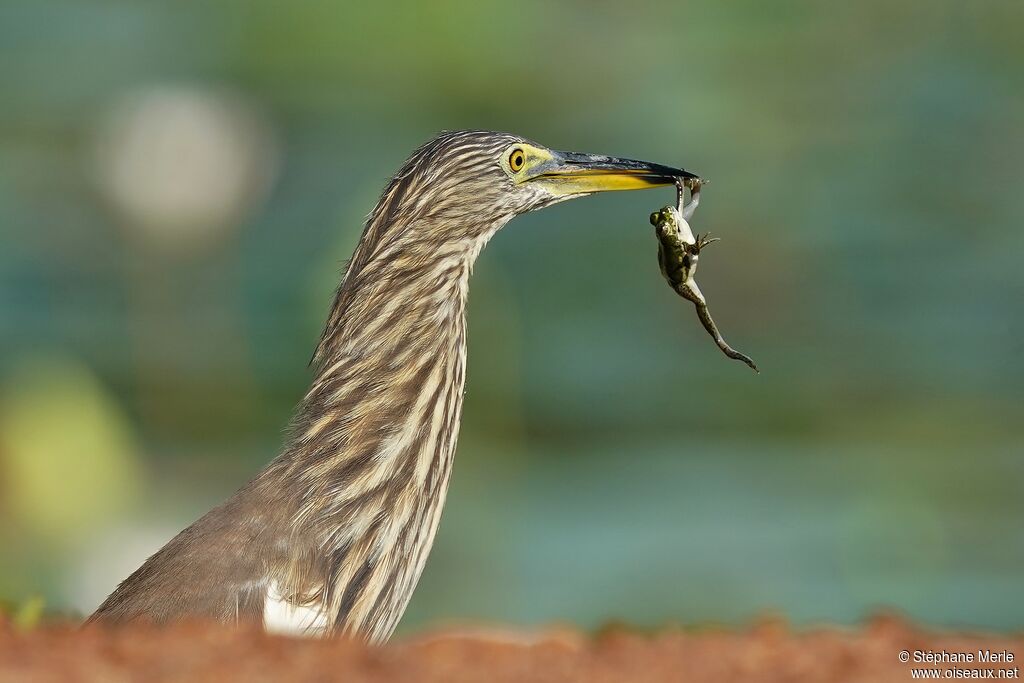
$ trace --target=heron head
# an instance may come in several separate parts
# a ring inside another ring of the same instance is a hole
[[[542,208],[551,204],[600,192],[645,189],[675,184],[677,178],[697,178],[685,170],[642,161],[593,154],[553,150],[521,138],[506,144],[497,156],[505,179],[506,191],[511,195],[519,213]]]
[[[674,184],[677,178],[697,177],[685,170],[642,161],[591,154],[553,150],[516,135],[483,131],[454,131],[441,134],[414,152],[386,190],[381,202],[401,204],[402,210],[395,213],[411,217],[416,214],[439,219],[452,230],[473,229],[489,232],[502,225],[514,216],[559,202],[604,191],[644,189]]]

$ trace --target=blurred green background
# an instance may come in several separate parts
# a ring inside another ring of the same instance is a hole
[[[1010,1],[842,3],[401,2],[360,5],[333,0],[172,2],[3,0],[0,9],[0,599],[43,594],[50,609],[87,613],[151,551],[250,477],[277,453],[290,412],[311,378],[307,363],[343,266],[383,185],[410,151],[439,130],[470,127],[514,131],[556,148],[622,155],[685,166],[711,179],[693,227],[724,238],[702,259],[701,283],[726,338],[761,364],[762,376],[720,355],[686,304],[660,280],[647,213],[674,199],[671,191],[616,193],[568,203],[512,222],[481,255],[472,282],[468,397],[451,492],[436,546],[401,629],[454,618],[532,624],[562,619],[590,628],[612,619],[650,626],[669,621],[739,623],[773,609],[797,622],[854,621],[886,605],[937,625],[1024,628],[1024,303],[1022,169],[1024,165],[1024,3]]]

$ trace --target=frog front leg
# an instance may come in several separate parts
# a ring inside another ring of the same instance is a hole
[[[689,222],[692,218],[700,202],[700,192],[703,181],[699,178],[687,178],[682,184],[678,186],[679,192],[679,198],[677,202],[681,207],[681,213],[683,220]],[[683,200],[683,187],[688,187],[690,191],[690,201],[684,205]]]

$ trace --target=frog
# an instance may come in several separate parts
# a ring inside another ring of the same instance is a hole
[[[725,341],[711,315],[705,298],[696,283],[695,276],[701,251],[709,245],[720,240],[707,234],[694,234],[689,224],[699,203],[701,188],[707,182],[698,177],[677,179],[677,204],[666,206],[650,215],[650,222],[654,227],[658,245],[658,259],[661,272],[665,280],[676,293],[694,304],[699,319],[720,350],[728,357],[743,362],[756,372],[760,373],[758,367],[750,357],[734,349]],[[687,189],[690,195],[690,202],[684,202]]]

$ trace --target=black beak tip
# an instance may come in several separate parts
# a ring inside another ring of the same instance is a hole
[[[677,184],[682,184],[689,185],[691,181],[698,180],[702,180],[699,176],[684,169],[669,167],[650,163],[649,167],[653,174],[666,180],[672,181]]]

